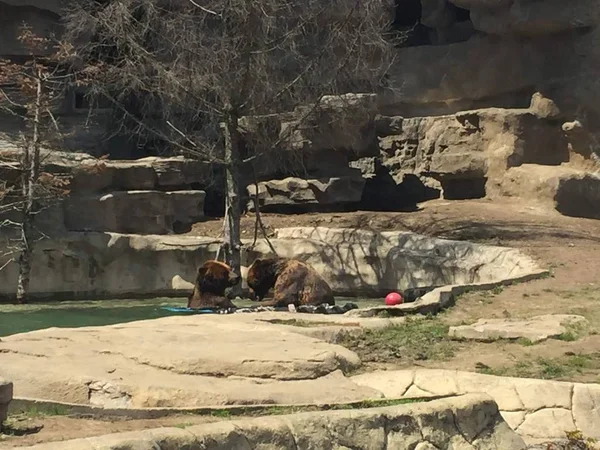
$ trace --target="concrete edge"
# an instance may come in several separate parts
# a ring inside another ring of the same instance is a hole
[[[493,282],[468,284],[462,285],[449,285],[438,287],[418,298],[414,302],[401,304],[396,306],[379,306],[349,311],[345,315],[353,317],[360,317],[364,318],[375,317],[381,313],[385,312],[392,316],[403,316],[411,314],[436,314],[447,307],[452,306],[457,296],[470,291],[483,291],[492,289],[499,286],[509,286],[515,283],[522,283],[542,278],[551,274],[549,270],[540,270],[523,276],[504,279]]]
[[[404,404],[421,403],[425,403],[455,396],[455,394],[448,395],[424,396],[405,398],[389,398],[367,399],[359,401],[340,403],[306,404],[272,404],[236,405],[173,408],[169,407],[161,408],[107,408],[99,406],[79,404],[23,397],[15,397],[9,405],[9,414],[18,414],[32,408],[40,412],[52,413],[61,415],[102,418],[154,419],[176,415],[204,415],[208,416],[225,411],[229,412],[232,416],[255,415],[272,416],[274,409],[289,410],[310,408],[312,412],[321,411],[365,409],[388,407],[390,402],[399,402],[395,406]]]

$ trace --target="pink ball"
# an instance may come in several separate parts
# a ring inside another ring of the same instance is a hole
[[[399,293],[395,292],[390,292],[385,298],[385,304],[388,306],[393,306],[398,305],[403,303],[403,299],[401,295]]]

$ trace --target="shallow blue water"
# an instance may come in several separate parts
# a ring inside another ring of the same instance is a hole
[[[70,328],[109,325],[179,315],[185,315],[189,313],[180,313],[162,309],[163,306],[182,307],[187,306],[187,299],[159,298],[148,300],[112,300],[59,302],[22,305],[0,305],[0,337],[20,333],[53,327]],[[340,304],[350,301],[362,307],[383,303],[379,300],[367,299],[339,299],[335,301]],[[250,306],[255,303],[248,301],[235,301],[238,307]]]

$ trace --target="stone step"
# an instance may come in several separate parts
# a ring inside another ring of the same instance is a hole
[[[523,198],[550,205],[563,215],[587,218],[600,218],[600,171],[592,172],[592,171],[564,165],[551,167],[531,164],[527,164],[509,169],[499,184],[493,189],[498,195]]]

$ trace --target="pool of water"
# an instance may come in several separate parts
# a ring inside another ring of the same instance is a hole
[[[148,300],[117,300],[77,301],[29,304],[25,305],[0,305],[0,337],[52,327],[71,328],[108,325],[165,317],[179,314],[161,309],[162,306],[186,307],[187,299],[157,298]],[[365,307],[382,304],[382,300],[370,299],[345,299],[337,298],[335,302],[341,305],[349,301],[355,303],[360,307]],[[250,301],[235,301],[238,308],[257,304]]]

